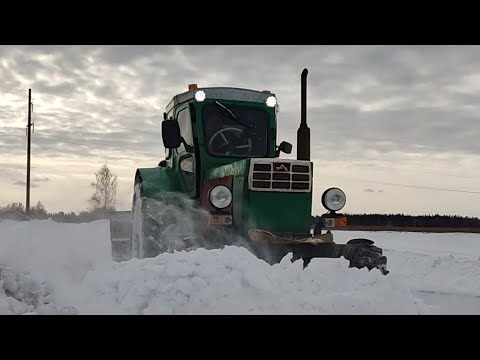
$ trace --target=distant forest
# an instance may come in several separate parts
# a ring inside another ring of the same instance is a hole
[[[480,228],[480,219],[476,217],[466,217],[455,215],[424,215],[416,216],[400,214],[345,214],[347,217],[347,223],[348,227],[365,226],[394,228],[398,227],[415,228]],[[71,212],[62,212],[52,213],[47,211],[40,201],[34,206],[32,206],[30,212],[27,214],[22,203],[14,203],[4,206],[0,206],[0,221],[2,218],[21,219],[51,219],[58,222],[71,222],[75,223],[88,222],[99,219],[105,219],[109,217],[108,213],[98,210],[83,211],[79,213]],[[321,216],[317,216],[312,217],[312,224],[317,224]]]
[[[425,227],[440,228],[465,228],[480,227],[480,219],[475,217],[464,217],[456,215],[424,215],[416,216],[400,214],[345,214],[347,217],[347,222],[348,226],[374,226],[397,227],[416,227],[421,228]],[[321,216],[316,216],[312,219],[315,225]]]
[[[35,205],[30,207],[30,211],[27,213],[23,204],[19,202],[15,202],[4,206],[0,206],[0,220],[4,219],[19,220],[25,220],[36,219],[41,220],[50,219],[57,222],[68,223],[77,223],[90,222],[96,220],[108,218],[108,213],[100,210],[93,210],[83,211],[78,214],[72,211],[68,212],[64,212],[62,211],[54,213],[47,211],[42,203],[40,201]]]

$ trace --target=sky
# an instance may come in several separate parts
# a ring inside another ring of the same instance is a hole
[[[280,108],[278,116],[278,141],[288,141],[293,144],[292,154],[281,157],[296,158],[296,133],[300,120],[300,75],[303,68],[308,68],[307,121],[311,131],[311,153],[314,164],[314,202],[312,212],[319,215],[325,211],[321,204],[322,192],[332,186],[343,188],[347,196],[347,203],[343,211],[349,213],[447,214],[478,217],[480,213],[479,161],[480,157],[480,46],[385,46],[225,45],[159,46],[31,45],[26,46],[0,46],[0,206],[13,202],[25,202],[26,160],[26,136],[28,89],[32,89],[34,132],[32,136],[31,206],[41,201],[48,211],[81,211],[87,209],[96,170],[106,163],[118,179],[118,209],[130,209],[134,175],[137,167],[155,167],[164,156],[160,125],[165,107],[174,95],[186,91],[189,83],[197,83],[199,87],[230,86],[272,91],[276,94]]]

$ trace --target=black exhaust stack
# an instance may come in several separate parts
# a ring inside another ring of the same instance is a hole
[[[299,128],[297,132],[297,160],[310,160],[310,129],[308,128],[306,120],[307,116],[307,79],[308,69],[305,68],[301,74],[301,123]]]

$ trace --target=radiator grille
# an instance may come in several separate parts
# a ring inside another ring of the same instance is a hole
[[[259,191],[300,192],[310,192],[312,180],[311,165],[310,161],[294,160],[289,160],[281,161],[270,159],[252,159],[251,162],[249,176],[249,186],[250,190]]]

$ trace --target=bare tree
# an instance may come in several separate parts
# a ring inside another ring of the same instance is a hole
[[[96,181],[91,183],[94,192],[90,199],[90,203],[94,212],[100,212],[104,214],[115,210],[116,206],[117,178],[117,176],[112,173],[106,163],[95,173]]]

